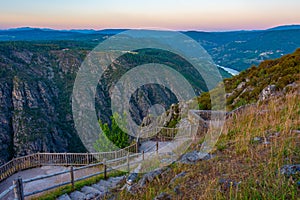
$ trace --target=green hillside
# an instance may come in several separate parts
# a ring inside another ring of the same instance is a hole
[[[259,99],[259,95],[263,89],[270,85],[274,85],[277,92],[282,91],[286,86],[295,82],[300,79],[300,48],[293,53],[286,55],[278,59],[272,60],[268,60],[263,62],[258,66],[254,66],[242,72],[238,75],[224,80],[225,88],[227,94],[227,98],[226,102],[228,110],[234,109],[240,106],[252,103],[256,103]],[[199,100],[200,109],[210,109],[210,98],[209,93],[202,93],[198,100]]]

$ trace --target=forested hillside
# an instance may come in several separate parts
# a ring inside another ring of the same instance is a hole
[[[225,87],[226,93],[226,102],[228,110],[232,110],[233,109],[247,104],[256,103],[260,98],[262,101],[263,97],[262,91],[270,89],[269,93],[276,94],[283,94],[293,87],[295,87],[295,83],[300,80],[300,48],[293,53],[274,60],[268,60],[263,62],[258,66],[253,66],[246,70],[242,72],[238,75],[224,80]],[[209,93],[203,93],[199,98],[200,109],[210,109],[210,98]],[[265,92],[266,94],[269,92]]]

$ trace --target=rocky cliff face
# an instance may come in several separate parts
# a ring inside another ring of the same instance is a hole
[[[85,57],[89,51],[71,47],[66,48],[63,44],[50,42],[42,44],[35,42],[9,42],[0,44],[0,159],[0,165],[14,157],[25,155],[36,152],[79,152],[86,151],[74,127],[74,122],[72,116],[72,94],[74,82],[79,68]],[[175,55],[169,55],[168,52],[150,52],[150,56],[146,56],[148,50],[134,54],[129,54],[125,55],[121,58],[116,63],[112,64],[102,78],[95,97],[98,119],[108,123],[112,114],[110,107],[111,86],[115,84],[122,75],[134,67],[146,63],[158,63],[171,65],[175,68],[182,68],[185,76],[190,78],[193,83],[200,83],[197,85],[203,85],[203,80],[197,78],[191,66]],[[130,101],[130,113],[132,118],[138,124],[142,124],[143,120],[151,106],[157,104],[162,104],[167,111],[172,103],[178,103],[175,95],[171,91],[157,85],[150,84],[136,90],[132,91],[133,95]],[[199,93],[206,88],[195,88]]]
[[[12,100],[11,102],[12,90],[11,85],[7,83],[1,81],[0,86],[0,124],[1,122],[0,131],[0,163],[3,163],[3,161],[8,160],[11,156],[13,140],[13,135],[11,123],[12,118],[12,114],[11,110],[13,109]]]
[[[76,134],[73,123],[70,103],[72,87],[76,71],[79,67],[85,52],[79,52],[63,51],[47,45],[38,45],[23,43],[5,43],[0,45],[0,67],[1,65],[0,91],[0,165],[12,158],[36,152],[53,152],[84,151],[84,148]]]

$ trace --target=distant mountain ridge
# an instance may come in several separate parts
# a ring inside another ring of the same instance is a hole
[[[119,33],[131,29],[102,29],[98,30],[92,29],[56,29],[46,28],[28,27],[17,27],[19,28],[1,29],[0,28],[0,32],[15,32],[22,31],[20,32],[29,31],[43,31],[62,32],[68,32],[86,34],[108,34],[110,35],[117,34]]]
[[[272,30],[270,31],[275,30],[289,30],[300,29],[300,25],[282,25],[284,26],[279,26],[272,28],[266,30]]]
[[[265,60],[278,58],[283,55],[291,53],[300,47],[300,25],[286,25],[265,30],[243,31],[217,32],[189,31],[181,32],[183,33],[200,43],[211,56],[215,63],[218,65],[238,71],[242,71],[253,65],[257,65]],[[101,42],[111,36],[127,30],[128,29],[106,29],[102,30],[84,29],[62,30],[57,30],[45,28],[37,28],[23,27],[21,28],[17,28],[5,30],[0,30],[0,41],[41,41],[58,41],[71,42],[76,41],[77,46],[87,47],[91,50]]]
[[[100,30],[92,29],[58,29],[48,28],[30,27],[16,27],[18,28],[0,29],[0,31],[28,31],[35,30],[52,31],[71,32],[77,32],[85,34],[96,33],[114,34],[118,34],[118,33],[131,29],[121,29],[117,28],[107,29],[98,29]],[[231,32],[243,32],[260,31],[279,30],[289,30],[300,29],[300,24],[293,24],[289,25],[283,25],[270,28],[261,30],[255,30],[257,29],[251,30],[240,30],[220,31],[216,31],[219,32],[224,32],[222,33]],[[194,30],[191,30],[187,31],[180,31],[183,32],[188,32],[192,31],[199,32],[217,32],[215,31],[206,31]]]

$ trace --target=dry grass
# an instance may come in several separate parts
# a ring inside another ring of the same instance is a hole
[[[226,123],[222,135],[217,144],[214,151],[216,157],[207,161],[201,161],[194,165],[190,165],[178,164],[171,166],[172,170],[162,177],[155,180],[135,195],[123,191],[119,194],[117,199],[152,199],[162,192],[170,193],[174,199],[275,199],[299,199],[300,195],[300,190],[297,184],[300,177],[285,177],[279,173],[280,167],[285,164],[300,164],[300,135],[292,130],[300,130],[300,98],[298,93],[294,91],[295,92],[280,98],[272,99],[256,107],[250,107],[238,114],[231,117]],[[177,174],[184,171],[188,172],[186,176],[177,180],[171,185],[169,185],[170,180]],[[254,137],[262,137],[262,142],[255,141]],[[226,183],[220,184],[220,180],[232,180]],[[173,190],[177,187],[179,194]],[[270,142],[265,145],[264,142]]]

